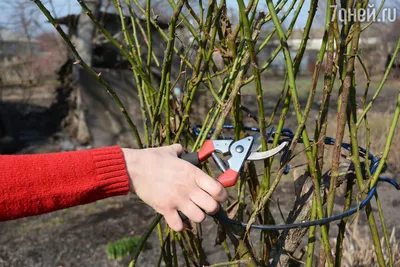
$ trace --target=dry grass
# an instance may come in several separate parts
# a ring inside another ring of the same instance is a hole
[[[387,111],[383,113],[372,113],[368,116],[371,132],[371,152],[376,156],[380,155],[383,151],[389,130],[390,126],[393,116],[393,112]],[[387,162],[389,166],[389,170],[392,172],[396,172],[400,171],[400,131],[397,129],[394,136],[392,144],[391,149]],[[365,147],[366,141],[365,128],[362,128],[359,135],[360,144],[363,144]]]
[[[368,119],[370,130],[370,140],[371,144],[370,148],[370,152],[374,155],[379,158],[384,150],[385,144],[393,116],[393,111],[388,110],[384,112],[372,112],[368,115]],[[397,129],[394,136],[392,144],[390,153],[387,161],[388,167],[389,172],[394,173],[398,173],[400,170],[400,131]],[[358,136],[359,146],[366,148],[367,141],[367,137],[366,133],[365,122],[360,125]],[[332,117],[329,119],[329,123],[327,136],[335,137],[336,132],[336,117]],[[329,151],[325,158],[327,163],[331,162],[330,161],[331,155]],[[344,137],[344,142],[349,142],[348,129],[346,129],[347,136]]]
[[[359,227],[357,219],[351,226],[347,227],[343,244],[343,253],[342,266],[346,267],[361,266],[369,267],[370,266],[378,266],[373,242],[370,234],[368,226]],[[390,235],[390,241],[394,266],[400,266],[400,246],[396,238],[395,228],[393,228]],[[384,257],[387,266],[389,266],[389,255],[384,238],[382,236],[381,243],[383,249]],[[336,239],[333,239],[333,248],[336,244]]]

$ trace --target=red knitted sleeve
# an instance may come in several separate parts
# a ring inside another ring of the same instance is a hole
[[[82,151],[32,155],[0,155],[0,221],[10,220],[22,217],[37,215],[57,210],[87,203],[113,196],[127,194],[129,190],[129,182],[122,151],[118,146]]]

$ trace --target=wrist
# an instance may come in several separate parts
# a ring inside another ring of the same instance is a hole
[[[137,153],[135,149],[123,148],[121,148],[125,161],[126,168],[128,176],[129,188],[130,192],[135,193],[134,185],[133,180],[135,176],[133,172],[133,170],[134,166],[138,166],[138,163],[137,163],[139,156],[138,158]]]

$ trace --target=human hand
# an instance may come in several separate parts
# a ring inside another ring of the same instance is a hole
[[[205,218],[205,214],[202,210],[210,214],[215,214],[219,207],[218,202],[223,202],[227,200],[228,195],[224,187],[216,180],[208,176],[199,169],[191,164],[177,157],[183,150],[182,145],[176,144],[170,146],[138,150],[134,149],[122,149],[125,159],[130,182],[130,187],[131,191],[137,194],[142,200],[164,216],[169,226],[175,231],[180,231],[184,229],[184,224],[178,213],[179,210],[191,220],[195,222],[202,222]]]

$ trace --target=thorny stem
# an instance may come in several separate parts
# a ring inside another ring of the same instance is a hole
[[[183,236],[180,234],[178,234],[177,237],[178,242],[182,251],[183,256],[185,261],[186,266],[189,267],[190,267],[189,256],[189,252],[186,247],[182,239],[183,239]]]
[[[133,73],[137,88],[138,92],[140,107],[141,110],[144,129],[144,137],[147,148],[150,145],[149,140],[149,131],[147,121],[147,116],[144,103],[144,96],[143,87],[141,87],[141,83],[137,73],[134,70]],[[135,47],[131,38],[130,35],[127,30],[125,21],[125,17],[124,17],[121,5],[120,0],[113,0],[113,2],[119,13],[123,32],[125,41],[132,50],[131,52],[132,54],[137,53],[135,49]],[[136,48],[137,50],[139,46],[136,42]],[[137,41],[136,35],[134,35],[134,36]],[[133,29],[135,29],[135,27],[133,24]]]
[[[313,91],[315,92],[316,87],[321,65],[325,52],[326,46],[328,42],[328,52],[326,58],[324,84],[323,101],[321,105],[317,123],[314,136],[314,140],[324,140],[326,135],[328,116],[330,97],[333,87],[336,74],[336,67],[334,67],[334,35],[333,31],[334,23],[331,22],[331,16],[327,15],[328,20],[326,21],[326,25],[324,37],[324,49],[322,46],[320,51],[324,50],[321,54],[316,64],[316,67],[313,78]],[[316,161],[316,165],[321,173],[323,169],[324,146],[325,146],[324,142],[320,142],[313,147],[313,155]],[[325,261],[325,255],[323,250],[320,250],[320,265],[324,265]],[[329,225],[327,225],[328,230],[329,232]]]
[[[139,57],[136,53],[131,56],[116,39],[112,37],[110,33],[100,24],[86,5],[83,1],[84,0],[77,0],[90,19],[91,19],[96,26],[104,35],[121,53],[130,63],[133,69],[140,77],[146,84],[151,90],[155,91],[155,90],[148,78],[146,74],[142,71],[140,66],[138,64],[140,61]]]
[[[399,39],[395,50],[390,61],[388,66],[385,71],[384,75],[380,84],[376,91],[371,100],[366,107],[363,112],[358,119],[356,125],[358,128],[363,119],[367,113],[372,107],[376,99],[379,95],[383,88],[387,79],[394,64],[397,56],[399,52],[400,48],[400,39]]]
[[[273,5],[272,0],[267,0],[268,8],[270,12],[283,48],[287,70],[292,101],[293,103],[299,125],[298,129],[295,134],[290,150],[292,152],[294,148],[294,144],[301,133],[306,151],[310,173],[313,178],[315,189],[315,193],[317,201],[317,214],[319,218],[323,218],[322,203],[320,192],[320,179],[321,175],[319,170],[315,166],[307,131],[305,128],[306,117],[303,117],[300,107],[298,99],[292,60],[287,43],[287,39],[281,26]],[[326,225],[322,225],[321,228],[322,237],[328,261],[328,266],[332,266],[332,261],[329,240]],[[254,211],[252,217],[253,221],[249,225],[254,222]],[[265,202],[268,199],[262,198]],[[308,113],[306,109],[306,114]]]
[[[146,230],[142,235],[136,250],[135,251],[132,258],[133,258],[129,265],[129,267],[134,267],[141,252],[144,247],[145,243],[154,229],[159,223],[162,217],[162,215],[157,213],[155,217],[149,226]]]
[[[396,107],[393,119],[388,133],[387,138],[385,145],[384,151],[381,158],[378,166],[374,174],[370,183],[370,189],[372,188],[375,183],[376,185],[377,179],[378,181],[379,176],[384,168],[386,162],[390,151],[392,142],[393,140],[394,134],[396,130],[400,114],[400,92],[399,92],[397,100]]]
[[[148,122],[152,123],[151,119],[154,115],[154,102],[153,93],[146,85],[144,81],[142,81],[141,91],[138,91],[140,100],[145,102],[149,113],[150,119],[146,117],[143,122],[145,131],[146,139],[149,139],[148,144],[147,142],[147,147],[151,147],[153,145],[149,142],[151,141],[149,138]],[[129,10],[134,40],[135,40],[136,50],[141,54],[140,50],[140,46],[136,32],[136,26],[138,27],[142,34],[144,41],[148,43],[146,36],[140,22],[136,17],[132,9],[130,0],[125,0]],[[152,56],[154,59],[155,64],[159,67],[160,65],[156,56],[153,52]],[[151,81],[151,76],[152,76],[150,72],[147,73],[150,83]],[[142,114],[144,111],[144,106],[142,106]],[[135,80],[137,76],[138,76],[135,72]]]
[[[344,81],[344,88],[348,86],[349,87],[351,104],[348,106],[352,109],[348,111],[351,145],[351,155],[355,170],[357,183],[360,189],[363,190],[364,186],[363,181],[363,174],[361,170],[358,141],[357,136],[357,128],[356,123],[357,119],[356,104],[356,97],[355,78],[353,73],[354,67],[355,56],[358,50],[358,44],[361,27],[359,21],[356,21],[354,25],[354,37],[351,45],[349,49],[348,63],[345,80]],[[383,253],[382,250],[379,235],[374,217],[372,211],[371,204],[368,202],[366,209],[369,224],[375,247],[376,255],[380,266],[385,266]],[[362,2],[357,2],[356,10],[362,9]],[[340,111],[347,109],[347,104],[345,107],[343,101],[341,104]]]
[[[137,85],[144,126],[146,145],[160,145],[162,140],[160,129],[165,129],[166,143],[171,143],[173,134],[176,143],[184,136],[194,152],[205,140],[215,125],[214,139],[220,136],[224,124],[228,116],[232,114],[235,124],[235,135],[238,139],[242,134],[240,125],[242,121],[240,103],[240,89],[255,79],[258,108],[258,126],[264,130],[266,125],[264,111],[261,74],[269,67],[279,53],[283,50],[287,70],[281,95],[283,97],[287,83],[289,84],[273,145],[276,146],[292,100],[299,125],[289,151],[293,151],[301,136],[308,160],[309,172],[313,179],[315,189],[313,198],[311,220],[323,217],[320,184],[324,147],[319,143],[315,145],[310,144],[305,126],[317,86],[321,64],[324,58],[326,44],[329,44],[324,85],[324,100],[320,108],[320,114],[314,136],[316,140],[325,135],[330,94],[334,85],[338,64],[340,69],[343,90],[350,83],[349,87],[353,108],[355,92],[354,77],[345,72],[354,65],[357,49],[355,45],[361,31],[367,28],[370,24],[361,29],[355,21],[343,27],[341,42],[337,22],[330,23],[331,12],[327,10],[327,22],[323,41],[312,81],[311,92],[303,114],[299,104],[295,81],[307,44],[318,1],[314,0],[310,1],[310,11],[299,50],[293,62],[288,49],[287,40],[292,32],[305,0],[301,0],[286,33],[283,32],[282,24],[294,8],[296,0],[292,1],[281,18],[276,15],[285,7],[288,0],[280,0],[274,5],[272,0],[266,0],[270,14],[257,16],[258,0],[250,0],[246,8],[244,0],[238,0],[240,16],[240,22],[233,33],[222,34],[221,17],[226,15],[226,3],[222,0],[217,8],[218,1],[210,0],[206,15],[199,0],[200,13],[196,14],[194,10],[186,0],[177,1],[169,0],[174,12],[167,35],[157,24],[156,19],[151,16],[151,0],[146,0],[146,9],[140,6],[138,0],[133,0],[141,13],[145,16],[147,31],[145,31],[130,5],[131,0],[126,0],[131,16],[133,35],[127,29],[119,0],[114,0],[120,17],[127,50],[112,37],[96,20],[81,0],[78,1],[94,23],[131,63],[135,81]],[[156,225],[160,233],[161,257],[169,265],[178,265],[176,241],[181,248],[186,265],[198,266],[207,261],[201,242],[201,228],[192,228],[193,232],[186,232],[182,235],[168,232],[164,240],[161,230],[161,215],[158,214],[141,239],[141,248],[136,251],[130,266],[134,266],[143,246]],[[370,103],[364,103],[364,112],[358,119],[354,110],[346,112],[347,104],[341,98],[339,111],[343,111],[345,124],[347,115],[350,122],[352,139],[352,158],[356,168],[357,183],[362,186],[362,175],[359,168],[359,157],[354,154],[358,146],[356,138],[357,130],[363,119],[368,125],[366,116],[382,89],[397,56],[400,44],[400,39],[394,54],[381,83]],[[259,213],[268,209],[267,203],[277,186],[283,174],[283,168],[279,169],[276,178],[270,186],[269,164],[264,170],[263,187],[249,185],[254,206],[250,224],[257,218],[265,223],[269,214],[265,211],[263,219]],[[195,141],[189,127],[190,111],[197,89],[204,85],[213,97],[213,103],[203,122],[203,126]],[[228,263],[218,263],[210,266],[234,266],[239,264],[256,265],[256,261],[251,257],[253,250],[244,239],[237,239],[234,235],[236,230],[228,225],[223,225],[236,249],[236,253]],[[151,69],[152,61],[158,63],[153,50],[152,27],[157,30],[160,36],[167,44],[162,71],[160,90],[156,92],[151,81]],[[118,97],[100,77],[82,61],[62,29],[49,19],[73,51],[78,63],[102,84],[117,103],[134,132],[139,147],[143,147],[137,129],[130,119]],[[191,69],[193,78],[185,80],[183,101],[179,100],[179,122],[173,130],[169,120],[172,116],[174,99],[170,99],[171,89],[179,80],[186,66]],[[178,50],[174,43],[176,30],[181,24],[185,25],[198,45],[198,51],[194,65],[189,61],[191,45],[186,54]],[[400,95],[390,131],[393,135],[388,137],[383,158],[369,185],[373,186],[384,166],[399,116]],[[271,41],[275,31],[280,39],[280,44],[263,66],[258,66],[257,53]],[[317,227],[310,227],[309,232],[306,266],[312,266]],[[344,219],[339,226],[337,241],[335,266],[339,266],[342,257],[341,249],[346,223]],[[171,60],[174,53],[181,58],[180,73],[175,83],[171,83]],[[321,226],[322,244],[328,257],[328,265],[332,267],[333,261],[331,257],[327,226]],[[262,26],[272,19],[275,28],[258,47],[258,36]],[[224,70],[218,70],[213,60],[213,54],[216,48],[223,53],[232,53],[233,56],[223,58]],[[379,237],[370,206],[367,206],[367,214],[375,245]],[[136,27],[139,27],[147,48],[147,61],[141,58],[140,46],[136,34]],[[159,138],[158,143],[149,141],[146,126],[148,114],[151,119],[153,130],[153,138]],[[268,253],[263,252],[264,244],[271,241],[263,236],[259,258],[266,263],[268,258]],[[352,187],[349,183],[344,211],[350,206]],[[244,178],[239,196],[243,205],[246,195]],[[333,51],[334,41],[341,46],[336,59]],[[244,77],[250,65],[254,74],[248,78]],[[189,15],[179,13],[184,4],[188,9]],[[342,1],[342,5],[352,6],[355,0]],[[190,24],[188,18],[190,14],[199,26]],[[383,222],[385,239],[389,249],[387,230]],[[270,118],[269,125],[272,121],[278,108],[279,102]],[[166,118],[165,122],[160,119],[165,106]],[[379,215],[382,216],[380,204],[377,197]],[[230,256],[229,247],[225,241],[224,246]],[[263,149],[267,149],[267,145],[263,137]],[[35,3],[40,7],[42,1],[36,0]],[[382,264],[377,246],[378,261]],[[157,104],[153,97],[158,92]],[[364,64],[360,58],[361,66],[366,71]],[[333,209],[328,206],[328,214]],[[272,159],[267,162],[272,165]],[[328,36],[328,29],[332,30]]]
[[[301,10],[305,1],[301,0],[297,8],[296,9],[291,22],[286,33],[286,37],[289,38],[291,35]],[[260,74],[267,70],[270,65],[275,59],[282,50],[282,44],[280,44],[271,55],[269,59],[260,67]],[[303,36],[307,36],[311,28],[310,27],[315,15],[310,14],[308,17],[307,22]],[[292,10],[297,0],[294,0],[288,10],[280,20],[281,25],[283,23]],[[276,29],[275,28],[260,47],[260,49],[264,46],[262,45],[267,45],[275,33]],[[309,40],[302,38],[302,42],[299,51],[299,55],[305,52],[303,51],[306,47],[305,43]],[[244,81],[243,86],[253,81],[256,76],[252,75]],[[266,23],[265,20],[260,23],[260,27]],[[258,49],[257,53],[259,53]]]
[[[165,123],[166,131],[166,141],[168,145],[171,144],[170,135],[170,100],[169,100],[171,92],[170,84],[171,76],[172,60],[175,37],[176,24],[179,16],[183,7],[183,2],[182,0],[178,2],[177,8],[172,16],[171,22],[169,30],[170,34],[169,38],[165,52],[163,65],[162,74],[158,96],[158,101],[157,103],[154,117],[151,119],[154,121],[154,125],[152,137],[152,141],[154,145],[154,143],[157,131],[157,127],[160,117],[161,113],[161,109],[164,100],[166,115],[166,125]]]
[[[181,14],[180,15],[182,21],[186,28],[187,28],[194,38],[196,42],[198,42],[199,46],[204,48],[206,46],[203,46],[204,42],[204,38],[201,41],[197,30],[196,30],[185,15]],[[205,24],[207,29],[204,32],[204,37],[210,37],[209,36],[209,31],[212,24],[210,20]],[[215,0],[211,0],[210,2],[209,0],[209,6],[208,10],[212,12],[209,13],[212,14],[213,12],[213,8],[209,8],[214,6],[217,2]],[[174,10],[176,10],[177,4],[172,0],[167,0],[173,9]],[[206,57],[205,49],[200,49],[202,57]],[[215,64],[212,58],[211,58],[207,64],[210,64],[211,66],[215,66]],[[210,47],[214,48],[214,46],[220,46],[216,43]],[[223,5],[223,1],[220,2],[221,6]],[[218,24],[214,24],[216,29]],[[218,21],[219,23],[219,18]]]
[[[228,262],[223,262],[210,265],[209,267],[221,267],[238,266],[242,264],[247,264],[252,259],[248,260],[250,259],[239,259],[241,260],[237,260]]]
[[[348,218],[343,218],[338,225],[339,228],[336,240],[336,248],[335,263],[335,267],[340,267],[343,255],[343,241],[345,237],[346,223],[347,225]],[[343,209],[344,212],[350,209],[351,208],[354,179],[355,178],[351,177],[347,180],[346,190],[345,203]]]
[[[244,28],[244,34],[248,47],[252,65],[253,72],[255,77],[256,90],[257,94],[258,112],[259,124],[259,128],[261,129],[260,133],[262,145],[262,150],[265,151],[268,149],[267,145],[267,141],[265,137],[265,119],[263,97],[263,89],[262,89],[260,73],[255,48],[253,43],[250,25],[247,15],[245,13],[245,6],[243,0],[238,0],[239,9],[241,22]],[[265,188],[269,189],[269,175],[267,175],[267,169],[269,169],[268,162],[266,159],[264,162],[264,176],[263,183]]]
[[[151,0],[146,0],[146,8],[147,12],[146,16],[147,36],[147,45],[148,49],[147,62],[146,61],[147,67],[147,73],[149,76],[150,79],[151,77],[151,69],[152,55],[153,41],[151,27]]]
[[[194,99],[194,96],[209,66],[210,60],[212,59],[213,49],[216,37],[217,31],[217,27],[214,27],[211,34],[211,41],[209,46],[211,47],[207,53],[203,67],[201,71],[197,72],[198,74],[193,83],[191,87],[191,91],[189,92],[185,101],[186,105],[183,117],[179,128],[175,137],[174,142],[178,142],[179,139],[184,129],[189,116],[190,109]],[[220,7],[216,12],[214,24],[218,22],[222,11]],[[196,70],[200,69],[200,57],[196,60],[198,60],[197,65],[195,68]],[[212,13],[208,16],[212,17]],[[200,48],[204,50],[204,47]]]
[[[293,67],[294,76],[296,77],[299,71],[301,61],[304,55],[312,24],[313,23],[317,8],[317,2],[311,2],[310,5],[309,15],[304,30],[299,50],[298,50],[294,60]],[[277,131],[278,134],[275,135],[273,143],[273,147],[277,147],[280,136],[280,133],[283,128],[287,113],[289,111],[290,99],[290,88],[289,86],[287,93],[278,126]],[[305,1],[301,0],[298,5],[295,11],[293,18],[286,34],[287,37],[291,35],[292,31]],[[287,73],[286,71],[282,92],[282,96],[283,96],[287,81]],[[283,174],[276,176],[275,182],[275,186],[278,184]],[[264,170],[264,173],[267,173],[268,182],[270,178],[270,168]],[[263,187],[260,191],[261,193],[269,189],[269,182],[268,184],[268,188]],[[272,122],[273,117],[275,114],[275,109],[271,116],[270,121],[268,125]],[[295,1],[294,0],[292,4],[289,8],[289,10],[293,9]],[[280,51],[282,47],[282,44],[280,44],[276,51]],[[273,159],[272,157],[269,161],[270,166],[272,165]],[[266,240],[271,239],[266,236],[263,238]],[[286,13],[281,21],[285,20]],[[267,258],[268,254],[263,257]],[[310,99],[314,97],[310,95]],[[276,108],[277,108],[279,103],[277,103]],[[273,193],[274,189],[270,192]],[[268,205],[267,207],[264,209],[268,209]]]
[[[178,259],[176,243],[177,233],[173,232],[171,234],[171,241],[172,251],[173,257],[174,267],[178,267]]]
[[[306,259],[306,267],[312,267],[313,265],[314,250],[316,241],[316,227],[310,227],[309,230],[308,237],[308,241]],[[315,220],[317,217],[316,211],[317,209],[316,202],[316,198],[317,197],[313,196],[312,206],[311,211],[310,220]]]
[[[258,53],[264,49],[276,32],[276,31],[275,27],[271,32],[265,39],[262,44],[261,44],[257,50],[257,54]],[[281,19],[281,24],[286,19],[293,9],[297,0],[293,1],[292,2],[288,9],[285,13]],[[279,13],[282,8],[283,7],[284,7],[287,1],[288,0],[286,0],[283,2],[278,4],[278,8],[277,13]],[[263,21],[263,25],[271,20],[271,16],[269,14]],[[303,5],[299,5],[300,9],[298,10],[301,10],[301,6]]]
[[[245,52],[243,52],[235,59],[229,78],[225,79],[226,83],[221,87],[222,94],[221,99],[224,100],[228,94],[229,88],[233,85],[233,91],[239,90],[241,85],[242,78],[244,74],[244,70],[238,70],[245,67],[249,60],[248,55],[245,59],[244,56]],[[213,112],[212,117],[207,116],[206,122],[204,124],[199,135],[202,138],[198,138],[196,142],[193,147],[193,151],[196,151],[199,145],[203,143],[207,137],[207,136],[214,124],[223,107],[225,107],[225,103],[224,105],[218,105]],[[212,138],[216,138],[219,136],[221,129],[216,129],[217,134],[214,134]],[[224,121],[221,121],[222,125],[223,125]],[[243,42],[240,47],[242,48]]]
[[[384,237],[388,253],[389,261],[389,266],[393,267],[393,258],[390,240],[387,229],[380,200],[378,195],[376,192],[375,197],[378,211],[381,222]],[[370,129],[367,117],[366,115],[364,119],[365,120],[366,134],[366,148],[365,163],[366,175],[368,179],[371,177],[370,168],[369,156],[370,146],[371,141],[370,140]],[[362,59],[358,54],[357,57],[361,65],[366,76],[366,88],[362,100],[365,109],[366,103],[366,99],[368,94],[368,90],[371,82],[370,75],[367,68]],[[341,254],[341,251],[337,252]],[[344,228],[343,231],[344,233]]]
[[[335,143],[333,147],[332,166],[332,171],[329,190],[327,205],[327,216],[331,216],[333,210],[335,197],[336,185],[339,174],[339,167],[341,152],[341,146],[344,134],[345,127],[346,121],[346,116],[347,108],[349,97],[349,93],[351,85],[351,80],[353,76],[354,68],[354,58],[355,57],[351,58],[346,71],[347,75],[342,89],[340,93],[341,108],[337,114],[337,128],[336,132]],[[353,39],[355,43],[354,49],[358,49],[358,37]]]
[[[190,238],[188,231],[185,231],[182,235],[183,241],[184,241],[189,252],[189,256],[194,266],[199,266],[196,261],[197,259],[198,261],[198,252],[194,244],[193,238]]]
[[[371,142],[370,137],[370,128],[367,116],[365,116],[364,122],[365,120],[366,136],[366,146],[365,161],[366,169],[367,173],[366,173],[368,180],[371,176],[370,169],[370,162],[369,155]],[[368,94],[371,81],[371,79],[368,70],[360,56],[358,55],[357,57],[361,65],[366,76],[366,86],[363,97],[361,100],[364,110],[366,106],[366,101]]]
[[[395,266],[393,264],[393,256],[391,247],[390,240],[387,229],[384,216],[383,211],[379,197],[377,193],[376,192],[375,196],[377,207],[383,231],[383,233],[387,249],[387,252],[389,260],[389,266],[391,267]]]
[[[168,41],[168,39],[169,39],[167,35],[160,27],[155,20],[156,19],[150,18],[150,21],[152,25],[158,32],[163,40]],[[193,67],[189,60],[182,55],[181,54],[176,46],[175,48],[174,46],[174,50],[177,55],[179,55],[180,58],[185,61],[185,64],[191,69],[193,69]],[[142,7],[138,1],[139,0],[133,0],[136,6],[139,10],[145,16],[147,16],[148,12]],[[153,56],[154,60],[157,60],[157,58]],[[131,11],[131,16],[133,16],[133,14]],[[129,1],[130,4],[130,0],[125,0],[128,1]]]
[[[295,78],[298,74],[300,69],[300,65],[306,49],[309,36],[311,29],[315,16],[317,9],[318,2],[313,0],[310,4],[309,14],[304,31],[299,49],[294,60],[294,66],[293,64]],[[280,133],[283,129],[287,113],[289,111],[290,99],[290,87],[288,89],[281,115],[277,129],[277,133],[274,138],[273,147],[277,147],[280,137]],[[282,92],[284,92],[284,88],[286,87],[287,79],[287,71],[284,78],[283,88]],[[290,26],[286,36],[289,36],[291,32],[291,28]],[[303,5],[304,1],[299,4],[299,7]],[[295,25],[295,21],[292,21],[291,25]],[[302,9],[296,10],[296,14]],[[273,158],[271,158],[271,163],[272,165]],[[278,175],[277,180],[280,179]],[[275,113],[275,109],[274,111],[273,115]],[[282,48],[282,45],[279,46]]]
[[[371,20],[370,22],[361,29],[361,31],[363,31],[369,28],[376,20],[385,4],[386,0],[381,0],[381,3],[378,9],[375,14],[377,15],[372,19]]]

